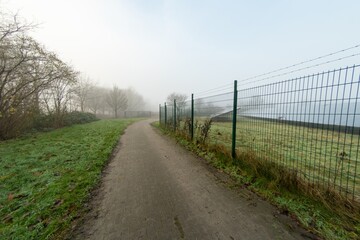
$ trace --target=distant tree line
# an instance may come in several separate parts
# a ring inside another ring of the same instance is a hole
[[[220,105],[221,104],[216,104],[216,102],[222,103],[222,101],[219,101],[212,99],[212,101],[207,101],[203,99],[205,98],[199,98],[194,100],[194,113],[198,116],[208,116],[220,113],[226,109],[232,109],[232,107]],[[174,100],[176,100],[176,105],[178,117],[179,118],[183,117],[183,115],[190,115],[191,107],[191,101],[188,97],[188,95],[176,92],[173,92],[167,96],[166,102],[168,106],[172,106],[174,104]]]
[[[116,85],[111,89],[99,87],[77,71],[71,66],[60,59],[55,53],[48,50],[28,34],[35,26],[19,20],[18,16],[0,12],[0,139],[7,139],[21,134],[25,131],[41,125],[46,122],[47,127],[56,128],[65,126],[67,115],[73,111],[99,113],[106,115],[118,116],[119,111],[136,109],[141,111],[145,104],[142,96],[132,89],[119,89]]]
[[[127,111],[141,111],[146,109],[146,105],[144,98],[132,88],[125,89],[121,89],[115,84],[111,89],[109,88],[99,87],[88,78],[79,77],[79,80],[75,86],[74,89],[73,99],[74,103],[73,107],[83,112],[90,112],[96,115],[101,116],[111,116],[116,118],[119,117],[120,112]]]

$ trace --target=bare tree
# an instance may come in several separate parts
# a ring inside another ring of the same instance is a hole
[[[167,98],[168,105],[169,104],[173,104],[174,102],[175,99],[176,101],[176,103],[178,108],[182,108],[185,107],[187,99],[188,99],[188,96],[185,94],[183,94],[174,92],[170,94],[169,94]]]
[[[84,112],[85,110],[86,103],[91,96],[90,95],[91,92],[94,87],[94,84],[92,83],[90,78],[82,76],[80,76],[78,81],[73,90],[74,94],[76,97],[76,99],[80,107],[81,112]]]
[[[125,93],[127,97],[128,101],[128,105],[127,110],[132,111],[140,111],[144,109],[146,104],[142,96],[138,93],[132,88],[129,88],[125,90]]]
[[[40,112],[40,97],[42,93],[52,87],[54,82],[66,79],[74,79],[75,73],[71,68],[64,63],[53,53],[47,51],[34,39],[27,35],[27,31],[31,29],[31,25],[25,25],[18,22],[16,14],[13,18],[8,18],[0,13],[0,17],[3,21],[0,24],[0,138],[7,138],[16,133],[29,126],[34,116]]]
[[[106,108],[107,103],[105,101],[107,95],[109,91],[110,90],[100,87],[94,85],[90,90],[89,95],[86,102],[86,106],[93,114],[97,114],[99,112],[97,111],[103,110],[103,115]]]
[[[47,90],[46,94],[48,96],[45,101],[47,109],[48,109],[48,114],[53,116],[54,118],[54,127],[62,127],[64,124],[64,118],[66,114],[68,111],[68,105],[71,99],[71,94],[72,84],[74,84],[74,81],[70,79],[64,80],[65,79],[60,80],[60,79],[54,82],[53,82],[53,83],[51,88]]]
[[[23,34],[32,29],[36,27],[36,25],[35,24],[23,23],[23,21],[19,21],[18,17],[19,18],[18,14],[8,14],[0,11],[0,23],[1,21],[0,28],[0,42],[7,38],[8,37],[14,35]]]
[[[120,89],[115,85],[114,85],[112,89],[109,92],[106,98],[106,101],[113,111],[116,119],[118,117],[118,113],[120,110],[124,110],[123,111],[127,109],[128,100],[127,99],[124,90]]]

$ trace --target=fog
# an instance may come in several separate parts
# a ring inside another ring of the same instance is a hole
[[[187,94],[195,93],[232,83],[234,79],[240,80],[256,75],[356,45],[360,42],[360,32],[358,31],[360,2],[356,1],[261,1],[152,1],[130,0],[126,1],[108,0],[103,1],[87,0],[68,0],[56,1],[34,0],[8,0],[0,2],[1,9],[18,14],[24,20],[38,24],[37,28],[30,33],[48,49],[55,52],[65,61],[73,65],[75,69],[85,74],[100,86],[110,88],[114,85],[124,89],[132,88],[142,95],[150,108],[156,110],[159,103],[163,103],[172,91]],[[360,63],[360,56],[355,56],[295,73],[293,75],[304,75]],[[360,53],[359,47],[349,51],[325,60],[330,60]],[[293,77],[287,74],[276,81]]]

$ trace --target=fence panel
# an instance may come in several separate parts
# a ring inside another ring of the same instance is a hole
[[[231,149],[231,125],[233,113],[233,92],[229,92],[201,98],[194,99],[194,116],[195,120],[194,124],[195,138],[204,141],[208,141],[208,143],[213,144],[221,145],[226,148]],[[208,137],[204,136],[206,134],[203,130],[205,121],[211,119],[212,121],[211,131],[209,132]],[[203,139],[205,137],[208,139]]]
[[[237,108],[236,151],[241,152],[250,152],[265,161],[270,161],[286,168],[310,187],[335,191],[349,199],[360,202],[359,150],[360,140],[360,108],[359,99],[360,77],[360,66],[354,66],[297,78],[285,81],[244,89],[240,81],[237,97]],[[191,100],[176,108],[178,128],[190,134],[191,120],[194,120],[195,139],[198,141],[201,137],[205,121],[211,119],[212,125],[206,140],[209,144],[222,145],[230,151],[231,147],[234,91],[194,99],[194,119],[191,119]],[[170,103],[167,107],[167,126],[172,126],[174,108]],[[164,107],[160,107],[161,111],[160,117],[161,123],[165,123]]]
[[[237,145],[239,151],[246,151],[250,149],[263,159],[275,162],[290,169],[303,181],[310,185],[334,190],[347,197],[359,200],[360,194],[360,177],[357,173],[358,169],[360,113],[358,104],[359,94],[359,66],[346,68],[317,74],[276,83],[242,90],[238,92],[239,116]]]

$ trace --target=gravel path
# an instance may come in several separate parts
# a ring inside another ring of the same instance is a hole
[[[278,213],[278,210],[268,203],[261,200],[246,189],[231,190],[224,174],[220,173],[181,147],[173,140],[159,134],[157,130],[150,126],[150,120],[135,123],[128,128],[122,137],[116,154],[107,167],[102,182],[91,203],[91,210],[86,216],[83,224],[75,232],[72,238],[81,239],[216,239],[308,239],[309,235],[303,230],[297,227],[293,220]]]

